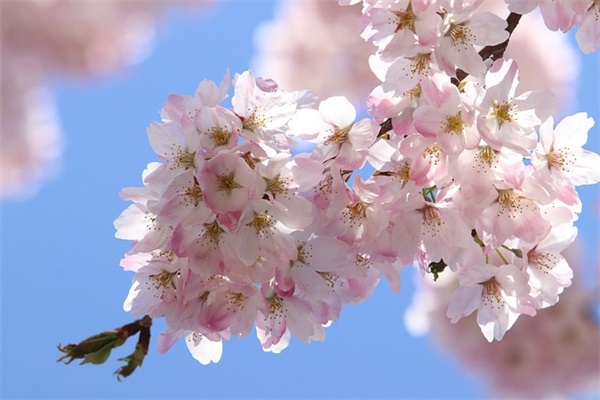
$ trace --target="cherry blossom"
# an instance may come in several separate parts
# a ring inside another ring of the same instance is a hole
[[[552,97],[548,92],[528,92],[515,97],[516,88],[518,83],[518,70],[516,64],[512,61],[499,60],[492,65],[486,76],[486,94],[479,105],[480,113],[478,124],[482,137],[494,148],[507,147],[522,153],[527,153],[535,147],[537,137],[533,128],[549,117],[553,110]]]
[[[532,163],[544,178],[552,182],[553,186],[557,191],[557,195],[560,200],[568,204],[573,204],[579,201],[575,190],[575,186],[600,182],[600,156],[581,147],[586,143],[588,131],[595,122],[584,113],[578,113],[559,122],[554,129],[552,116],[540,126],[540,141],[532,156]]]
[[[460,286],[453,295],[450,301],[447,314],[453,323],[477,310],[477,322],[480,326],[485,337],[490,343],[493,339],[500,340],[516,321],[520,313],[524,311],[521,303],[529,300],[529,287],[527,283],[527,276],[520,271],[516,266],[510,264],[497,266],[476,264],[469,268],[464,269],[459,275]]]

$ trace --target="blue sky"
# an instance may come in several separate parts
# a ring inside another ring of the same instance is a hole
[[[206,15],[172,13],[162,26],[149,59],[109,79],[90,81],[58,81],[54,86],[66,142],[60,173],[43,187],[39,194],[28,201],[3,203],[1,211],[1,334],[0,394],[2,398],[213,398],[217,397],[408,398],[477,398],[483,396],[485,385],[461,369],[426,338],[412,338],[403,326],[403,312],[411,301],[413,272],[405,268],[401,293],[395,296],[384,281],[365,304],[344,308],[340,320],[327,329],[327,341],[308,345],[295,340],[281,355],[264,353],[254,335],[225,343],[223,359],[216,365],[202,366],[190,356],[183,342],[178,343],[165,355],[157,355],[155,340],[165,323],[155,320],[150,353],[141,369],[119,384],[112,374],[120,365],[115,359],[131,353],[133,342],[114,352],[110,361],[100,367],[57,364],[57,343],[77,342],[95,333],[128,323],[133,319],[121,309],[131,282],[131,274],[122,271],[118,262],[130,243],[114,238],[113,221],[128,204],[117,196],[122,187],[141,185],[141,173],[147,163],[156,159],[147,141],[145,126],[159,118],[158,112],[170,93],[193,94],[199,81],[207,78],[220,82],[227,67],[234,73],[247,70],[254,50],[252,36],[257,23],[272,17],[272,1],[237,1],[222,4]],[[598,121],[586,148],[600,153],[599,55],[582,56],[583,74],[576,110],[586,111]],[[584,188],[580,192],[585,207],[578,224],[585,252],[584,264],[597,266],[598,259],[600,194],[597,186]]]

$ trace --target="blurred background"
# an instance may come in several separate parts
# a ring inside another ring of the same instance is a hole
[[[366,59],[371,49],[358,38],[357,8],[340,9],[333,1],[152,1],[0,1],[1,68],[0,161],[2,189],[1,222],[0,397],[5,398],[475,398],[498,396],[500,388],[511,388],[513,397],[532,398],[547,397],[598,398],[600,394],[599,226],[600,192],[597,186],[580,188],[583,211],[578,222],[579,239],[569,255],[577,280],[561,297],[560,308],[544,310],[535,318],[522,317],[502,342],[488,348],[470,330],[474,325],[450,327],[440,313],[445,294],[414,283],[421,279],[412,268],[404,268],[402,293],[395,295],[384,281],[363,305],[345,307],[339,320],[327,329],[327,341],[307,345],[296,340],[281,354],[264,353],[254,336],[226,342],[220,363],[203,367],[193,359],[182,341],[164,355],[157,355],[154,341],[142,368],[120,384],[112,374],[121,364],[115,360],[132,352],[132,342],[115,351],[108,362],[98,367],[59,364],[56,345],[75,342],[133,320],[121,307],[131,284],[131,274],[122,271],[118,261],[131,244],[114,238],[113,220],[129,205],[117,196],[122,187],[141,185],[141,174],[147,163],[157,160],[147,141],[145,127],[159,118],[158,112],[170,93],[192,95],[201,79],[220,81],[228,67],[233,73],[252,68],[260,75],[273,78],[286,90],[309,88],[322,97],[343,93],[359,105],[377,82],[370,75]],[[522,67],[523,90],[552,88],[561,100],[560,116],[584,110],[597,121],[585,148],[600,153],[600,55],[580,53],[573,34],[548,34],[539,18],[533,16],[518,27],[508,52]],[[156,319],[152,330],[155,339],[166,326]],[[488,2],[486,7],[501,14],[500,2]]]

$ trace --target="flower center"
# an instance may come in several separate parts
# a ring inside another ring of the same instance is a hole
[[[576,158],[569,148],[563,148],[558,150],[553,150],[546,155],[547,163],[548,161],[549,168],[554,168],[559,169],[566,173],[567,173],[571,170],[569,168],[575,164]]]
[[[241,293],[233,292],[229,291],[226,295],[227,301],[228,301],[228,305],[227,309],[229,310],[232,307],[236,307],[231,311],[234,313],[238,310],[242,310],[243,312],[245,300],[249,298]]]
[[[495,302],[499,306],[504,302],[501,296],[500,291],[500,286],[494,277],[493,277],[488,280],[482,283],[484,288],[483,293],[483,300],[486,304],[491,301]]]
[[[493,117],[497,119],[500,128],[506,122],[513,122],[514,117],[511,113],[512,105],[507,101],[499,104],[495,101],[492,107],[492,113]]]
[[[527,253],[528,260],[530,265],[534,266],[543,272],[547,274],[551,270],[557,265],[559,260],[557,256],[551,253],[545,253],[537,252],[535,248]]]
[[[464,129],[464,123],[461,117],[461,113],[459,112],[455,115],[447,116],[446,121],[442,123],[442,129],[444,133],[457,135],[462,133]]]
[[[448,31],[447,36],[450,36],[453,45],[461,44],[462,45],[469,43],[472,36],[470,29],[462,23],[460,24],[451,23]]]
[[[356,266],[367,269],[367,270],[371,268],[372,262],[370,258],[370,255],[366,254],[356,254],[355,263]]]
[[[182,167],[184,167],[186,170],[190,168],[194,168],[194,161],[196,153],[195,152],[191,153],[186,152],[181,149],[181,147],[178,147],[174,154],[175,155],[174,159],[173,164],[170,168],[172,170]]]
[[[359,201],[351,205],[347,206],[343,213],[346,217],[350,219],[351,223],[352,224],[358,221],[366,218],[367,216],[366,212],[369,204],[365,202]]]
[[[285,192],[286,191],[285,187],[285,183],[284,181],[280,179],[280,174],[278,174],[272,179],[264,178],[265,181],[267,186],[266,188],[266,192],[270,192],[273,194],[281,194]]]
[[[427,75],[429,71],[431,62],[431,53],[418,53],[416,56],[407,58],[412,61],[410,65],[410,70],[412,74]]]
[[[305,243],[307,242],[303,242],[297,245],[297,256],[296,260],[291,261],[293,266],[300,266],[299,263],[305,266],[309,266],[309,261],[312,257],[311,251],[312,249],[312,245]]]
[[[195,184],[194,186],[190,187],[187,188],[184,194],[184,195],[189,197],[190,202],[191,200],[196,208],[201,201],[202,199],[202,191],[199,185]]]
[[[257,128],[266,126],[266,118],[260,114],[260,107],[257,107],[249,116],[243,119],[243,129],[250,131],[254,131]]]
[[[476,157],[479,165],[484,165],[488,168],[491,168],[494,163],[496,158],[496,154],[494,150],[489,146],[483,146],[479,148],[479,151]]]
[[[339,276],[335,274],[327,272],[316,271],[326,282],[329,287],[333,289],[335,285],[339,278]]]
[[[214,142],[216,146],[222,146],[228,144],[231,136],[231,132],[225,127],[211,127],[209,135],[210,139]]]
[[[265,212],[259,212],[261,213],[254,212],[254,216],[253,220],[245,225],[247,226],[254,227],[257,235],[262,236],[268,233],[269,228],[270,228],[276,223],[266,210]]]
[[[149,276],[152,280],[154,288],[158,290],[158,289],[162,288],[167,289],[165,288],[171,287],[172,289],[176,289],[174,279],[179,273],[179,271],[171,272],[163,271],[162,273],[158,274],[151,275]]]
[[[209,224],[204,224],[205,228],[204,232],[202,233],[202,237],[209,240],[212,244],[219,244],[221,235],[224,231],[219,225],[216,220]]]
[[[425,159],[429,158],[429,162],[435,165],[437,165],[442,155],[442,152],[440,148],[437,144],[428,147],[424,150],[422,158]]]
[[[279,318],[284,316],[285,308],[284,309],[282,298],[275,293],[274,292],[271,296],[267,297],[267,301],[269,305],[269,318]]]
[[[235,180],[235,175],[233,171],[228,174],[218,175],[217,178],[217,191],[225,191],[229,195],[235,189],[242,188],[242,186],[238,184]]]
[[[353,125],[354,124],[351,124],[343,128],[341,128],[335,127],[334,130],[333,134],[325,141],[325,144],[341,144],[347,141],[348,137],[348,134],[351,129]]]
[[[412,88],[402,93],[403,98],[404,97],[409,97],[413,100],[417,99],[421,96],[422,92],[421,84],[417,84]]]
[[[396,15],[395,22],[397,25],[395,32],[405,29],[408,29],[415,33],[415,26],[414,26],[416,19],[416,15],[412,11],[412,7],[409,2],[408,8],[404,11],[396,11],[392,12]]]

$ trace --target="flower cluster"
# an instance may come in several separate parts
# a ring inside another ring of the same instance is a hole
[[[363,35],[377,47],[370,64],[382,83],[369,95],[370,119],[357,120],[356,109],[345,97],[335,96],[320,100],[308,91],[285,92],[276,83],[245,72],[234,77],[231,107],[221,105],[229,91],[229,75],[219,84],[203,80],[193,97],[172,95],[161,111],[162,121],[148,127],[149,141],[162,162],[150,164],[143,176],[145,187],[124,189],[122,198],[135,202],[116,219],[117,237],[135,241],[121,265],[136,274],[124,308],[136,315],[165,318],[169,328],[159,338],[159,351],[165,351],[178,339],[184,336],[191,354],[203,364],[220,360],[223,340],[249,334],[253,326],[265,351],[279,352],[287,346],[292,335],[304,341],[324,340],[324,327],[339,318],[342,305],[364,301],[384,274],[394,291],[400,288],[400,268],[416,261],[423,272],[438,276],[448,269],[456,272],[459,282],[446,313],[453,323],[477,310],[477,321],[487,341],[500,340],[521,314],[535,315],[537,310],[557,303],[559,294],[571,283],[572,271],[561,253],[577,235],[573,223],[581,206],[575,186],[600,182],[599,156],[582,149],[594,121],[581,112],[554,124],[552,96],[546,92],[517,93],[518,67],[512,59],[483,60],[477,48],[496,45],[508,39],[507,23],[492,14],[476,11],[477,2],[364,1]],[[310,153],[293,154],[293,145],[300,140],[314,145]],[[367,180],[355,173],[369,164],[376,170]]]
[[[363,197],[374,196],[369,186],[349,188],[342,178],[340,168],[359,168],[365,163],[368,146],[376,139],[377,125],[367,119],[354,123],[354,109],[345,99],[333,98],[320,102],[318,110],[314,109],[315,98],[308,92],[283,93],[270,81],[257,79],[249,71],[235,77],[232,109],[221,106],[229,87],[228,76],[220,86],[208,81],[201,82],[195,97],[171,96],[162,111],[163,122],[152,124],[148,130],[150,142],[163,162],[150,164],[144,176],[145,188],[124,189],[122,197],[135,202],[116,221],[117,237],[137,241],[122,262],[124,268],[135,272],[134,282],[124,307],[137,315],[166,318],[169,330],[161,335],[160,348],[164,352],[178,337],[185,336],[191,352],[200,362],[218,361],[221,353],[221,342],[233,335],[247,335],[255,324],[263,349],[276,352],[286,347],[292,334],[305,341],[324,339],[324,326],[338,319],[342,303],[357,303],[369,296],[384,269],[398,290],[399,279],[392,266],[384,263],[376,268],[363,247],[376,242],[377,234],[385,225],[384,216],[377,216]],[[319,152],[292,156],[290,130],[299,126],[308,112],[316,113],[311,120],[315,130],[299,136],[320,141]]]
[[[536,310],[555,304],[564,288],[571,284],[572,271],[560,253],[571,243],[577,233],[572,224],[581,205],[575,189],[576,185],[597,183],[600,179],[600,157],[581,148],[594,121],[583,112],[566,118],[554,127],[552,93],[545,91],[530,91],[518,94],[519,75],[517,64],[509,59],[487,60],[477,51],[483,46],[497,46],[507,40],[520,16],[513,14],[505,21],[490,13],[477,11],[478,2],[364,1],[363,36],[379,47],[371,59],[373,70],[382,82],[371,94],[369,100],[370,112],[379,123],[390,126],[370,150],[371,162],[379,171],[374,178],[380,187],[393,187],[398,194],[393,207],[399,217],[392,219],[393,242],[404,264],[415,258],[423,271],[437,275],[446,268],[458,273],[460,284],[449,304],[447,314],[453,323],[477,310],[477,321],[487,340],[500,340],[521,314],[535,315]],[[401,177],[401,185],[391,183]]]

